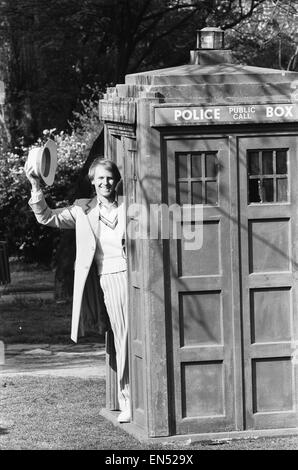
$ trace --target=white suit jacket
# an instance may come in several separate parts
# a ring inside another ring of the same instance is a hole
[[[79,199],[75,201],[73,205],[64,208],[54,209],[49,208],[43,195],[38,202],[28,202],[32,209],[38,222],[44,225],[61,229],[76,229],[76,254],[74,284],[72,314],[71,339],[77,343],[80,319],[82,313],[84,290],[86,287],[86,283],[96,250],[96,241],[95,234],[97,231],[99,220],[99,209],[96,196],[92,199]],[[104,306],[100,306],[99,299],[94,305],[101,309],[102,317],[100,320],[102,330],[107,330],[110,326]],[[120,216],[124,216],[124,203],[119,198],[119,207],[121,206]],[[97,284],[93,282],[93,287]]]

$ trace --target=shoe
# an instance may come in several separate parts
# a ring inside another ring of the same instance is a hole
[[[119,414],[119,415],[117,419],[119,423],[125,423],[130,422],[131,418],[130,410],[128,409],[123,411]]]

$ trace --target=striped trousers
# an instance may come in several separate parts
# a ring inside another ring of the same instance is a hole
[[[127,283],[127,271],[100,275],[100,284],[104,295],[104,299],[111,326],[113,332],[116,355],[117,374],[118,386],[118,398],[120,411],[123,411],[130,407],[129,379],[128,360],[128,306]]]

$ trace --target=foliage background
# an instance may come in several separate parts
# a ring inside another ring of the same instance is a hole
[[[28,204],[28,200],[30,192],[30,186],[25,176],[23,168],[30,148],[23,145],[16,149],[18,154],[11,151],[3,152],[0,161],[0,239],[8,242],[10,253],[25,261],[38,261],[43,264],[50,265],[55,254],[60,238],[60,231],[37,224],[34,216]],[[71,132],[57,131],[56,129],[44,130],[42,138],[37,139],[36,145],[40,146],[50,138],[56,142],[58,164],[54,186],[43,186],[44,194],[50,206],[55,207],[62,207],[72,202],[74,190],[82,168],[94,141],[102,125],[98,120],[97,101],[90,100],[82,102],[83,114],[75,113]]]

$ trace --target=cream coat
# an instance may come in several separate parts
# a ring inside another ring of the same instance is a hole
[[[91,291],[93,296],[97,294],[96,283],[92,278],[91,268],[96,248],[96,243],[95,234],[97,230],[99,221],[99,210],[96,197],[92,199],[82,199],[76,200],[72,206],[56,209],[50,209],[42,195],[38,202],[29,202],[38,222],[44,225],[61,229],[76,229],[76,254],[74,282],[71,334],[71,339],[77,343],[80,321],[84,307],[83,299],[85,298],[86,290]],[[108,329],[108,319],[105,309],[102,304],[102,299],[94,299],[90,303],[90,296],[87,302],[89,310],[100,309],[101,317],[99,321],[102,330]],[[91,313],[94,317],[99,315],[99,311]],[[119,215],[125,216],[122,209]],[[89,282],[86,284],[87,278]],[[89,288],[93,283],[93,287]]]

